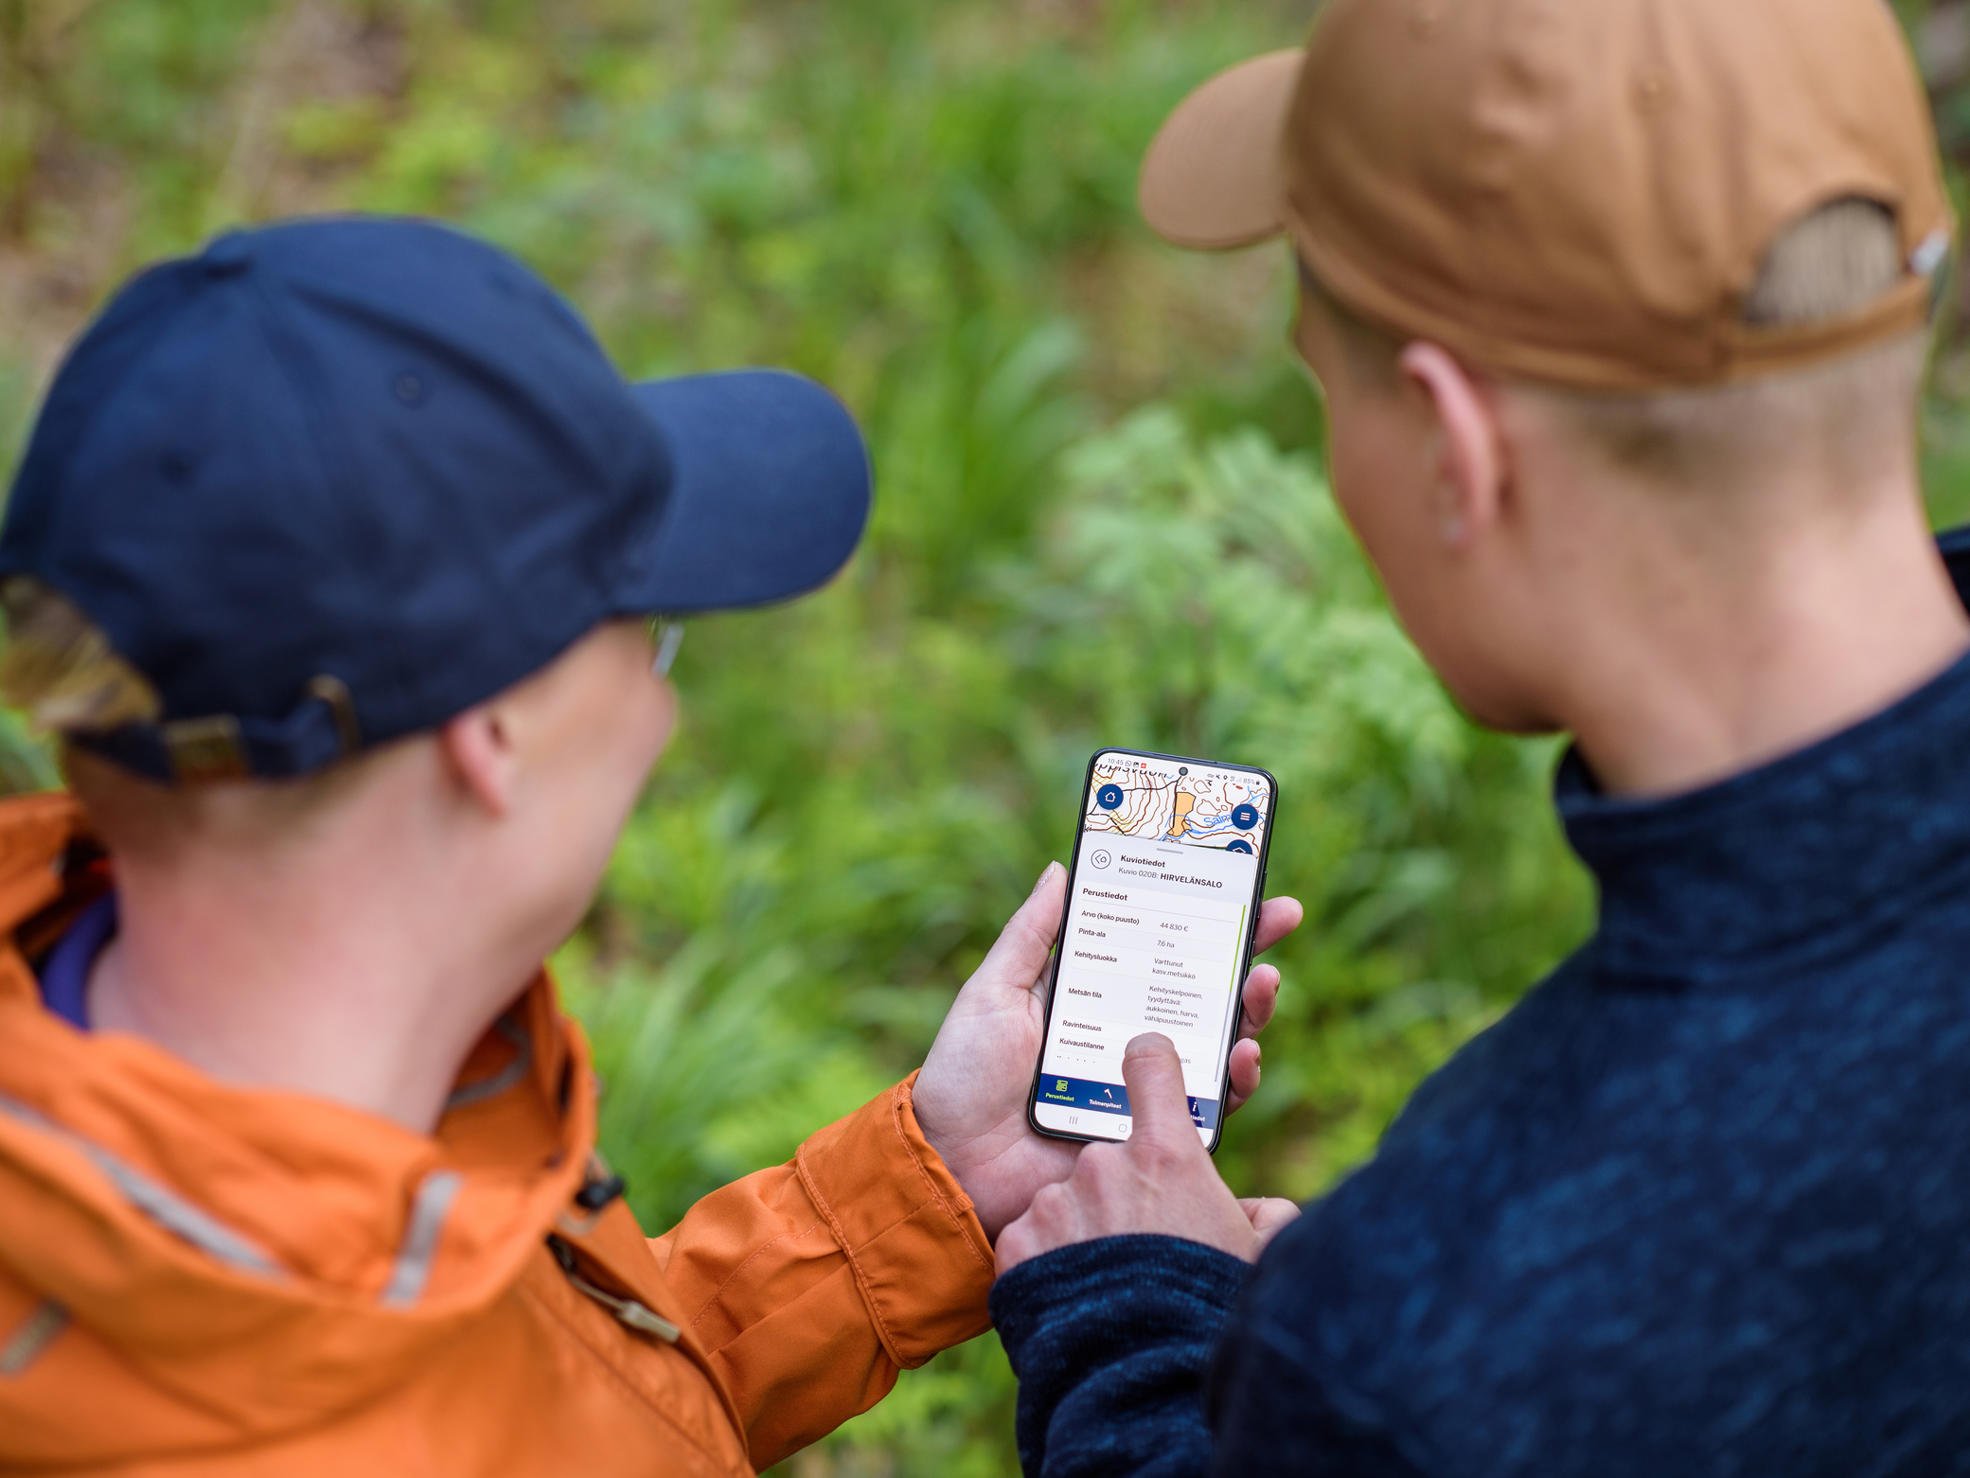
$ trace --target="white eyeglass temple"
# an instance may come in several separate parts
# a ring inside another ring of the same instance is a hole
[[[655,676],[668,677],[684,635],[684,625],[680,622],[660,622],[657,629],[658,645],[652,663],[652,671]]]

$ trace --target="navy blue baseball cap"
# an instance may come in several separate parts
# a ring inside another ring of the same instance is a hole
[[[788,598],[823,584],[850,556],[866,523],[872,485],[865,445],[850,414],[828,391],[790,372],[752,370],[626,383],[571,306],[515,258],[461,233],[414,219],[346,218],[292,222],[221,236],[199,255],[158,264],[127,285],[68,355],[42,408],[0,527],[0,578],[30,576],[74,603],[159,695],[159,720],[70,738],[156,780],[307,774],[365,747],[434,727],[549,663],[572,643],[609,618],[747,608]]]

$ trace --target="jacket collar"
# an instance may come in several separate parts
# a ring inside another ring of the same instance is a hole
[[[1913,693],[1850,729],[1766,765],[1687,794],[1657,801],[1624,801],[1601,794],[1577,750],[1563,760],[1556,783],[1558,807],[1568,840],[1600,884],[1600,920],[1595,946],[1599,963],[1625,973],[1691,980],[1742,968],[1837,931],[1878,925],[1921,903],[1970,864],[1970,656]],[[1942,550],[1958,590],[1970,605],[1970,530],[1943,539]]]
[[[102,882],[77,860],[90,854],[75,806],[62,796],[0,802],[0,1059],[0,1204],[6,1207],[9,1273],[165,1386],[198,1385],[201,1367],[257,1351],[264,1376],[248,1395],[216,1381],[204,1397],[244,1430],[314,1421],[383,1392],[512,1286],[567,1209],[589,1166],[595,1133],[594,1089],[582,1036],[560,1013],[543,973],[472,1053],[437,1134],[427,1137],[326,1100],[218,1084],[146,1043],[124,1035],[79,1033],[45,1009],[20,947]],[[0,1381],[0,1430],[7,1425],[5,1383]]]

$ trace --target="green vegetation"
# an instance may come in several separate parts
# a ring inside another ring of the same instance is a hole
[[[127,270],[238,220],[306,210],[367,209],[438,214],[513,247],[570,292],[634,375],[761,362],[792,364],[838,387],[869,426],[881,482],[867,550],[829,593],[787,610],[699,623],[677,667],[688,721],[629,832],[594,917],[559,963],[606,1074],[605,1136],[646,1221],[661,1226],[704,1190],[767,1162],[917,1064],[951,995],[1048,858],[1065,854],[1086,755],[1105,742],[1254,761],[1278,772],[1285,806],[1270,876],[1308,903],[1309,924],[1281,955],[1288,993],[1266,1053],[1266,1091],[1229,1133],[1221,1162],[1237,1185],[1307,1197],[1364,1157],[1413,1084],[1583,934],[1589,902],[1545,805],[1552,748],[1481,737],[1457,717],[1394,626],[1321,485],[1319,408],[1283,344],[1289,288],[1279,253],[1198,262],[1157,247],[1132,219],[1135,158],[1167,106],[1213,67],[1297,36],[1308,7],[1106,0],[715,0],[655,5],[643,0],[0,0],[0,464],[10,466],[57,349]],[[905,1378],[893,1399],[787,1467],[794,1473],[996,1474],[1010,1468],[1011,1382],[989,1337]],[[1939,505],[1970,510],[1970,434],[1953,397],[1931,416]],[[16,785],[40,763],[15,730],[0,727],[0,774]],[[1970,110],[1951,95],[1945,125],[1970,132]],[[1947,43],[1952,11],[1923,21]]]

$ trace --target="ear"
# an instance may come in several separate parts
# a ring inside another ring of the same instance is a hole
[[[519,762],[510,715],[498,701],[473,707],[447,721],[438,731],[439,750],[448,773],[470,799],[493,818],[504,817],[512,807],[519,776]]]
[[[1408,389],[1422,397],[1435,423],[1434,450],[1443,542],[1452,549],[1463,550],[1498,520],[1505,499],[1506,461],[1498,419],[1483,388],[1450,353],[1433,344],[1418,342],[1404,348],[1398,361]]]

